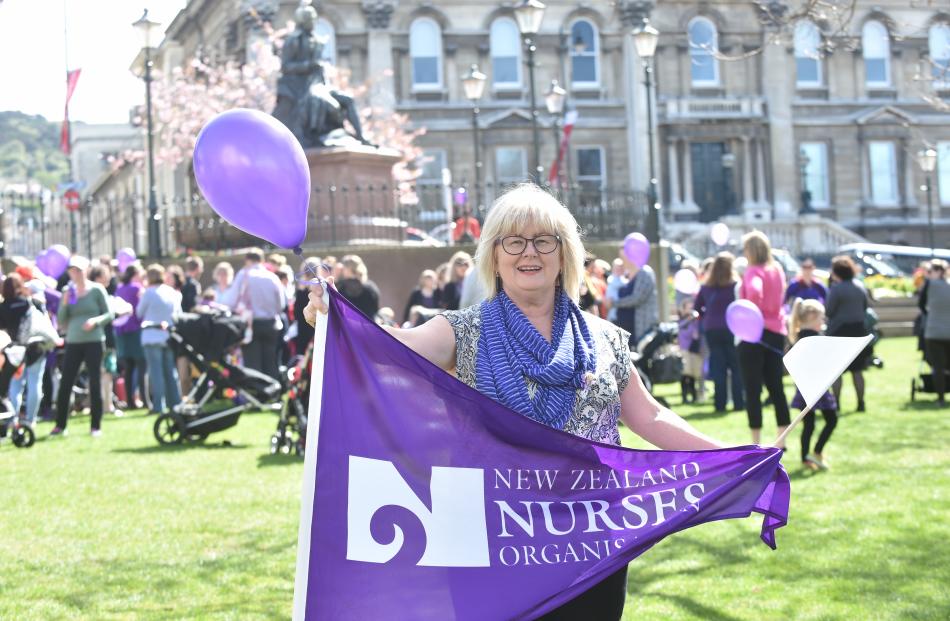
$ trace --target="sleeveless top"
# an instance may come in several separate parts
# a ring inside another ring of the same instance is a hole
[[[588,313],[583,314],[596,345],[596,365],[592,380],[584,388],[577,390],[574,411],[562,430],[590,440],[616,445],[620,445],[620,437],[617,425],[621,410],[620,395],[627,386],[633,367],[628,345],[629,333],[613,324]],[[476,389],[476,362],[481,323],[480,304],[456,311],[447,311],[442,313],[454,330],[456,345],[456,374],[459,380]],[[536,384],[526,377],[529,398],[534,398]]]

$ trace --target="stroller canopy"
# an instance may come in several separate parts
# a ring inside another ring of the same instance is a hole
[[[225,313],[215,313],[184,313],[179,316],[175,324],[175,330],[189,346],[205,357],[213,361],[220,361],[227,352],[242,342],[248,325],[242,318]]]

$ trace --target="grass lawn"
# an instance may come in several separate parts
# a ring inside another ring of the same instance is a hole
[[[3,494],[0,516],[4,537],[0,556],[0,620],[105,619],[287,619],[291,611],[302,463],[295,458],[267,455],[274,415],[247,414],[236,428],[212,436],[205,447],[159,448],[150,433],[154,418],[133,413],[123,418],[106,418],[103,438],[88,437],[88,418],[73,419],[67,439],[46,440],[50,424],[39,425],[40,441],[30,450],[16,450],[7,442],[0,449]],[[892,339],[878,345],[886,368],[868,373],[868,413],[855,414],[853,391],[846,385],[843,415],[826,452],[833,470],[813,475],[800,469],[796,430],[786,462],[793,482],[790,524],[778,532],[778,551],[771,551],[757,539],[761,517],[705,525],[665,540],[630,566],[626,619],[781,620],[950,619],[950,411],[933,409],[930,394],[924,403],[909,404],[909,384],[919,360],[910,339]],[[664,386],[674,408],[702,430],[739,445],[749,441],[744,412],[714,415],[711,406],[678,407],[678,387]],[[766,438],[774,432],[774,416],[766,409]],[[643,447],[625,431],[625,443]]]

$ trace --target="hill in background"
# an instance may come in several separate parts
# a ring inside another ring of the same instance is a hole
[[[10,183],[24,183],[29,180],[33,180],[48,188],[55,188],[57,184],[68,181],[68,166],[67,157],[59,150],[60,124],[48,121],[40,115],[30,115],[16,111],[1,111],[0,116],[0,187]]]

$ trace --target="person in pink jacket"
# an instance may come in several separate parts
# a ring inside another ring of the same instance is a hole
[[[789,408],[782,384],[783,368],[782,358],[787,330],[783,299],[786,283],[783,269],[773,261],[769,239],[760,231],[754,231],[743,236],[743,252],[749,264],[744,274],[739,296],[754,303],[761,311],[764,318],[764,331],[759,343],[741,342],[738,348],[738,356],[743,378],[746,398],[746,407],[753,443],[760,444],[762,422],[762,407],[761,396],[763,384],[767,390],[775,411],[779,434],[790,424]]]

